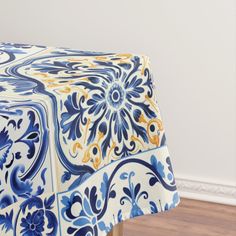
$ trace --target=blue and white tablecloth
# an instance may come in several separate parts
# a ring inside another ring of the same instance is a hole
[[[9,236],[55,235],[94,236],[102,236],[107,234],[115,224],[127,219],[146,214],[152,214],[171,209],[179,203],[179,197],[177,192],[169,155],[166,144],[164,129],[156,99],[157,90],[154,90],[148,57],[142,55],[89,52],[69,49],[6,43],[0,43],[0,235]]]

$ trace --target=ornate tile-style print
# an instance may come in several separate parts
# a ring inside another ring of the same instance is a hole
[[[166,143],[165,132],[160,114],[148,56],[125,53],[101,53],[21,44],[1,43],[0,48],[0,227],[0,235],[51,235],[100,236],[108,233],[116,223],[136,216],[164,211],[175,207],[179,201]]]

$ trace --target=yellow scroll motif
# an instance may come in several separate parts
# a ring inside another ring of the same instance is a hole
[[[156,111],[158,114],[159,112],[159,111],[155,102],[147,95],[145,95],[145,98]]]
[[[98,138],[97,143],[92,143],[94,144],[89,145],[88,149],[86,150],[84,156],[82,160],[85,164],[86,163],[89,161],[91,161],[95,169],[98,169],[101,163],[102,159],[102,154],[101,149],[99,144],[100,140],[104,137],[104,135],[103,133],[99,131],[98,134]]]
[[[145,70],[147,67],[148,62],[148,58],[144,56],[142,56],[144,64],[143,62],[143,64],[141,72],[141,75],[144,75]]]
[[[108,154],[107,161],[106,159],[107,164],[109,164],[112,157],[112,153],[116,147],[116,143],[117,142],[113,141],[109,151]],[[118,159],[118,158],[119,157],[115,158]]]
[[[157,124],[158,128],[158,131],[162,131],[163,129],[162,121],[159,119],[153,119],[149,121],[147,127],[147,132],[149,139],[151,143],[157,146],[159,146],[160,142],[160,140],[159,136],[157,132],[154,133],[156,134],[151,134],[151,126],[155,124]]]
[[[75,143],[74,144],[72,149],[74,154],[75,152],[76,154],[77,149],[82,149],[82,147],[80,143],[78,142],[77,142]]]
[[[152,119],[149,121],[146,120],[143,114],[141,114],[139,118],[139,122],[141,123],[145,123],[147,124],[146,128],[148,137],[151,143],[157,146],[159,146],[160,142],[159,138],[158,131],[163,131],[163,128],[162,121],[159,119],[158,118]],[[132,136],[133,141],[137,141],[142,142],[139,139]],[[155,129],[155,126],[157,126],[157,129]],[[155,131],[155,133],[153,134],[151,133]],[[151,130],[154,129],[153,131]]]
[[[86,162],[91,161],[93,165],[94,168],[97,169],[98,169],[101,163],[101,150],[98,144],[96,142],[95,144],[91,144],[88,149],[87,149],[85,153],[82,161],[85,163],[88,163]]]

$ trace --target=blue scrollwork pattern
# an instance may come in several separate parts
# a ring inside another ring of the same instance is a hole
[[[44,197],[35,196],[27,199],[17,206],[19,207],[14,209],[9,212],[11,213],[0,214],[0,225],[2,225],[2,229],[5,234],[3,235],[22,236],[56,236],[58,232],[58,221],[55,210],[56,210],[55,203],[55,194]]]
[[[45,119],[45,110],[40,104],[31,102],[11,100],[3,101],[0,101],[0,177],[0,209],[2,209],[21,199],[24,199],[39,195],[44,193],[45,189],[52,190],[51,181],[48,181],[46,187],[46,178],[49,178],[50,174],[50,169],[48,166],[49,160],[46,160],[48,148],[48,130],[47,123]]]
[[[179,202],[179,198],[173,178],[173,173],[169,161],[168,152],[164,149],[149,152],[128,157],[119,161],[115,162],[98,172],[93,179],[93,175],[78,188],[65,193],[59,194],[59,207],[61,214],[61,222],[64,226],[61,233],[65,235],[83,236],[90,235],[96,236],[101,235],[106,235],[112,228],[116,224],[123,220],[147,214],[152,214],[168,210],[176,206]],[[101,180],[99,189],[98,184],[93,184],[94,178]],[[139,170],[144,171],[141,174]]]

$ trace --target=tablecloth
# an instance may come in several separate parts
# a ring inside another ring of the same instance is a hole
[[[104,236],[118,223],[127,219],[146,214],[152,214],[168,210],[177,206],[179,200],[169,154],[167,149],[164,129],[156,97],[157,91],[154,86],[148,56],[125,53],[102,53],[61,48],[9,43],[0,43],[0,50],[0,235],[14,235],[18,236],[47,235]]]

